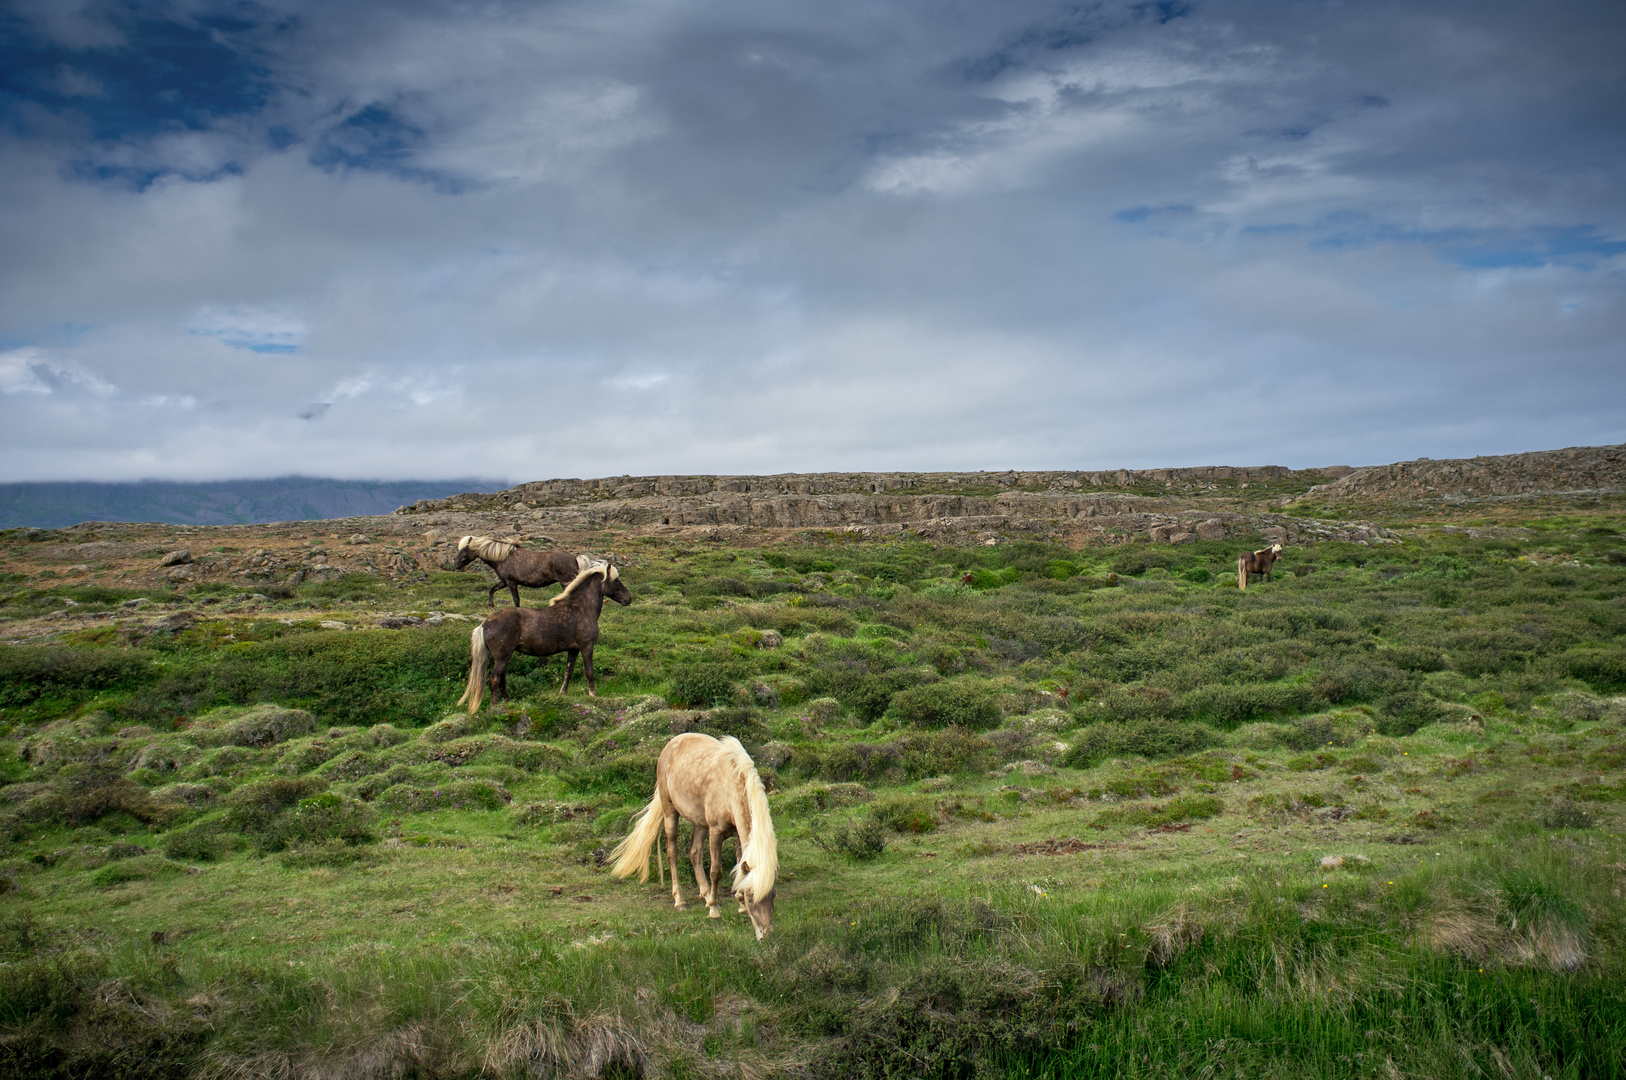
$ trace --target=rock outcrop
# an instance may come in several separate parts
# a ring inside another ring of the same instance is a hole
[[[1311,487],[1306,497],[1328,500],[1419,499],[1447,499],[1626,493],[1626,445],[1582,447],[1499,456],[1441,460],[1421,459],[1359,469],[1328,484]]]

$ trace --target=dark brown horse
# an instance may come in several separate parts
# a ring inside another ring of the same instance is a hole
[[[569,582],[590,564],[591,560],[560,550],[544,552],[521,548],[515,543],[499,541],[483,536],[465,536],[460,539],[453,570],[460,571],[477,559],[490,567],[498,578],[488,592],[488,606],[494,606],[494,595],[497,590],[506,587],[511,591],[516,609],[520,606],[519,587],[543,587],[550,584]]]
[[[511,608],[495,614],[475,628],[471,636],[471,663],[465,693],[457,705],[467,702],[470,715],[479,709],[484,689],[488,657],[493,662],[489,683],[494,701],[507,699],[506,668],[516,652],[541,658],[568,651],[567,669],[560,693],[567,693],[578,653],[582,655],[590,696],[597,696],[592,654],[599,635],[599,619],[606,597],[627,606],[633,598],[613,566],[598,562],[579,572],[560,595],[553,598],[545,608]]]
[[[1271,580],[1273,564],[1280,558],[1283,547],[1279,542],[1268,548],[1242,554],[1238,558],[1238,579],[1239,589],[1246,590],[1250,574],[1260,574],[1267,580]]]

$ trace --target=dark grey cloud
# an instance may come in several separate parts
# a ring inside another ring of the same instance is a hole
[[[1626,234],[1620,5],[1239,3],[889,3],[105,4],[38,0],[6,15],[0,93],[0,479],[325,475],[382,477],[870,468],[1095,466],[1270,461],[1296,465],[1504,451],[1623,439]]]

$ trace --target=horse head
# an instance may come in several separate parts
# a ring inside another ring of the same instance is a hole
[[[459,542],[456,556],[452,567],[454,571],[460,571],[478,558],[471,546],[474,536],[463,536]]]
[[[750,917],[757,940],[761,940],[771,932],[777,887],[771,889],[760,901],[752,899],[749,887],[736,889],[735,896]]]
[[[632,595],[620,577],[615,567],[611,565],[608,569],[603,588],[603,596],[624,606],[630,605],[632,601]]]

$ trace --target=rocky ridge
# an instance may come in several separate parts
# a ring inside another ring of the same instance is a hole
[[[1626,444],[1595,447],[1577,447],[1519,454],[1434,461],[1426,458],[1354,470],[1336,480],[1310,488],[1306,497],[1333,500],[1385,498],[1460,500],[1594,494],[1626,494]]]

